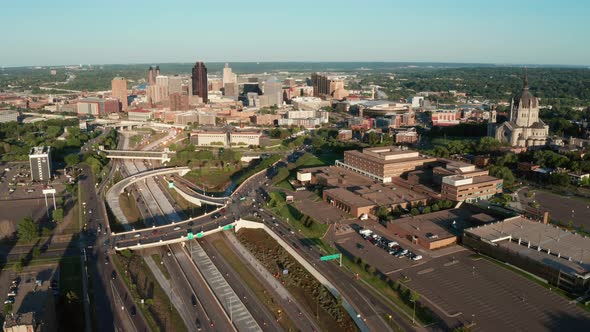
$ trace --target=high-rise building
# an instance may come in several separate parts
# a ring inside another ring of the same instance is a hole
[[[121,106],[119,110],[127,110],[127,103],[128,99],[127,88],[127,83],[125,79],[121,77],[116,77],[111,81],[112,87],[111,94],[112,98],[117,99],[120,103]]]
[[[169,94],[179,93],[180,95],[182,92],[182,79],[180,76],[176,75],[175,76],[171,76],[169,77],[168,86]]]
[[[207,72],[207,68],[203,62],[197,62],[194,66],[192,70],[192,78],[191,76],[192,81],[193,95],[201,97],[203,102],[206,103],[208,100],[208,95]]]
[[[273,76],[266,81],[264,85],[264,95],[260,98],[262,106],[281,106],[283,98],[282,89],[282,84],[277,78]]]
[[[156,66],[155,73],[156,78],[158,76],[160,76],[160,70],[159,66]]]
[[[78,115],[105,116],[119,111],[119,101],[115,99],[105,99],[93,97],[79,99],[76,105]]]
[[[33,181],[48,181],[51,176],[51,152],[49,146],[42,146],[38,147],[33,147],[30,152],[29,156],[31,175]]]
[[[232,72],[232,70],[226,62],[224,69],[223,68],[222,82],[224,86],[227,84],[233,83],[237,83],[237,75]]]
[[[156,103],[168,100],[169,94],[169,80],[168,76],[158,75],[160,76],[156,76],[156,88],[154,92],[155,94],[153,97],[153,101]]]
[[[154,71],[152,66],[150,66],[149,69],[148,77],[148,81],[149,85],[153,85],[155,84],[154,77]]]
[[[325,96],[330,94],[330,82],[325,75],[321,75],[316,73],[311,74],[311,78],[313,89],[313,96],[316,97]]]

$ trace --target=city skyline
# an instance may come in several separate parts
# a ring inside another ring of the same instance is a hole
[[[268,1],[247,4],[236,2],[197,4],[174,1],[166,4],[147,2],[140,7],[130,4],[104,1],[97,5],[83,5],[67,0],[48,3],[31,0],[22,3],[10,3],[0,16],[0,28],[11,32],[0,35],[0,42],[8,52],[0,54],[0,67],[88,64],[163,63],[193,62],[197,60],[207,62],[357,62],[412,62],[574,65],[589,65],[590,46],[581,42],[590,25],[585,18],[590,10],[580,2],[564,1],[558,4],[547,1],[521,1],[515,4],[505,1],[484,4],[461,1],[446,2],[424,1],[417,4],[374,0],[360,6],[350,1],[331,3],[300,2],[293,8],[280,8]],[[210,31],[200,35],[198,44],[186,42],[185,34],[190,31]],[[103,14],[108,12],[109,18],[105,23]],[[118,10],[110,10],[115,4]]]

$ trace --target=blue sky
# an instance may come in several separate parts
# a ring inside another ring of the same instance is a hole
[[[470,0],[415,0],[411,1],[385,0],[297,0],[293,1],[269,0],[178,0],[154,1],[100,0],[96,1],[74,0],[5,0],[0,9],[0,66],[129,63],[149,63],[210,61],[372,61],[461,62],[537,64],[590,64],[589,21],[590,5],[584,0]]]

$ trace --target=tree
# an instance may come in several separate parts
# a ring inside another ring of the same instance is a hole
[[[53,210],[52,215],[54,221],[58,222],[62,222],[64,219],[64,212],[62,208],[58,208],[58,209]]]
[[[425,214],[431,213],[431,208],[427,206],[423,209],[422,213]]]
[[[420,214],[419,210],[416,208],[412,208],[410,213],[411,213],[412,216],[416,216]]]
[[[440,208],[438,204],[436,203],[434,203],[431,207],[432,212],[436,212],[440,210]]]
[[[17,226],[17,232],[18,236],[21,240],[25,242],[29,242],[36,238],[38,235],[38,227],[30,217],[27,217],[22,220],[21,220]]]
[[[561,186],[565,186],[569,185],[570,181],[568,174],[564,173],[554,173],[549,176],[549,183],[555,185]]]
[[[514,183],[515,179],[514,175],[510,169],[504,166],[495,166],[490,169],[490,175],[503,179],[506,185],[510,185]]]
[[[381,219],[387,219],[387,216],[389,212],[386,206],[380,206],[377,210],[376,215]]]

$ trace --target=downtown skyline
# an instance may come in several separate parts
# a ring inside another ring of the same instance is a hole
[[[47,3],[35,0],[8,4],[0,15],[0,27],[4,32],[0,37],[0,43],[6,51],[0,54],[0,67],[88,64],[169,63],[202,61],[210,62],[410,62],[571,65],[589,65],[590,46],[582,42],[590,24],[585,19],[590,10],[580,2],[521,1],[515,5],[505,0],[482,4],[465,1],[423,1],[418,4],[374,0],[361,5],[351,1],[321,3],[302,1],[291,8],[283,8],[270,1],[244,4],[236,1],[228,1],[221,4],[195,4],[183,1],[173,1],[166,4],[148,1],[141,5],[104,1],[99,4],[81,6],[71,0],[63,0]]]

